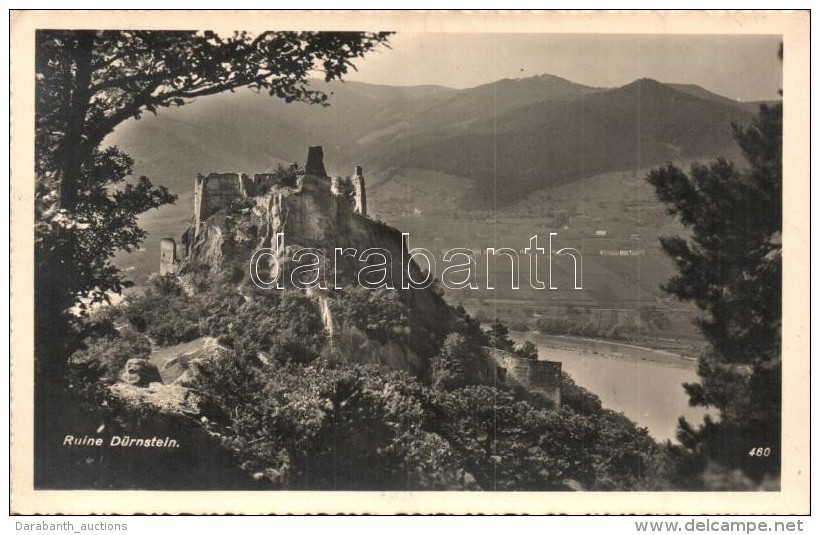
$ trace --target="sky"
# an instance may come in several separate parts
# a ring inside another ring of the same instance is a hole
[[[707,35],[517,34],[397,33],[390,38],[391,49],[383,48],[356,62],[358,72],[350,72],[346,80],[401,86],[434,84],[457,88],[472,87],[505,78],[521,78],[544,74],[556,75],[574,82],[597,87],[619,87],[640,78],[650,78],[669,83],[691,83],[727,97],[743,101],[776,99],[781,85],[781,66],[776,54],[781,40],[779,35]]]

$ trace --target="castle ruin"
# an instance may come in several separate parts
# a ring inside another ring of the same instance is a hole
[[[198,234],[201,223],[217,211],[227,208],[233,201],[261,195],[274,186],[301,189],[305,177],[311,177],[325,183],[335,196],[348,198],[355,212],[367,216],[365,183],[361,166],[355,166],[353,175],[348,177],[328,177],[323,162],[323,151],[321,146],[309,147],[304,171],[296,171],[298,175],[296,183],[291,184],[284,182],[281,173],[258,173],[254,174],[238,173],[211,173],[205,176],[200,174],[196,176],[194,196],[194,210],[196,234]]]
[[[351,211],[362,216],[367,216],[367,211],[365,181],[361,166],[355,166],[352,176],[328,176],[323,161],[323,150],[321,146],[309,147],[304,169],[299,168],[298,164],[293,164],[290,169],[293,178],[287,173],[256,173],[252,174],[239,172],[199,174],[195,177],[194,192],[194,214],[193,239],[199,236],[202,223],[214,214],[229,207],[233,203],[240,200],[262,196],[274,187],[294,190],[296,192],[326,188],[337,201],[347,205]],[[179,261],[176,243],[173,238],[163,238],[161,242],[160,275],[177,273]]]

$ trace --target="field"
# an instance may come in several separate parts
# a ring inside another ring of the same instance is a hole
[[[660,309],[670,321],[668,336],[690,340],[698,340],[692,321],[697,316],[694,308],[669,298],[659,287],[673,274],[674,266],[660,249],[658,237],[664,235],[685,235],[686,230],[664,211],[645,179],[648,168],[637,172],[601,174],[532,194],[528,199],[495,211],[455,210],[446,214],[441,208],[443,196],[431,196],[437,204],[426,206],[422,197],[414,197],[412,206],[416,213],[406,209],[391,212],[375,203],[371,212],[410,235],[411,246],[428,248],[436,257],[438,275],[444,270],[443,251],[455,248],[479,249],[508,247],[519,251],[528,246],[532,236],[538,235],[538,246],[548,249],[550,232],[558,233],[553,239],[553,251],[566,246],[577,249],[582,255],[582,290],[575,290],[573,262],[570,257],[553,255],[552,271],[554,289],[534,290],[529,283],[529,257],[521,254],[519,265],[519,289],[511,289],[510,262],[504,256],[491,259],[488,268],[486,256],[477,257],[476,281],[480,290],[445,290],[449,298],[474,312],[481,310],[489,317],[497,316],[508,320],[531,321],[553,309],[569,306],[612,309],[636,309],[643,305]],[[539,281],[549,281],[549,261],[542,255],[538,264]],[[429,173],[408,170],[402,180],[421,174]],[[494,288],[487,290],[487,273]],[[621,250],[635,254],[621,255]]]

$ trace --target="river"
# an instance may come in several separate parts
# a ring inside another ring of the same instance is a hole
[[[642,427],[646,427],[654,438],[661,440],[669,439],[676,443],[675,437],[678,418],[683,415],[692,423],[699,423],[707,411],[701,407],[689,407],[688,396],[682,387],[683,383],[697,381],[695,360],[664,351],[648,349],[621,343],[581,338],[515,332],[510,335],[517,343],[527,339],[538,347],[539,358],[562,362],[563,368],[579,385],[599,396],[604,406],[624,414]]]

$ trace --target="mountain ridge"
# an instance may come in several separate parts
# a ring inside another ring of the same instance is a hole
[[[263,171],[299,152],[306,145],[324,145],[329,159],[342,167],[332,172],[345,173],[352,164],[364,163],[376,171],[403,166],[429,169],[471,178],[479,172],[475,169],[453,173],[453,167],[428,160],[421,167],[409,151],[418,147],[429,154],[424,145],[440,145],[448,142],[462,145],[480,130],[515,134],[527,127],[531,129],[527,136],[541,136],[548,131],[551,118],[540,115],[558,113],[564,124],[576,129],[568,110],[560,114],[558,108],[569,106],[578,112],[578,102],[583,100],[614,99],[610,107],[625,106],[623,99],[617,102],[619,95],[639,81],[613,89],[588,87],[553,75],[542,75],[534,77],[501,80],[467,89],[457,89],[431,85],[405,87],[351,82],[331,83],[324,87],[330,97],[330,107],[285,103],[250,91],[205,98],[185,106],[124,124],[108,138],[107,143],[119,145],[137,160],[138,170],[177,191],[190,190],[193,173],[212,171],[217,162],[240,166],[249,171]],[[702,119],[707,122],[748,119],[750,104],[736,102],[696,86],[664,83],[646,79],[642,83],[657,89],[665,87],[677,95],[680,103],[707,111],[716,117]],[[619,119],[588,117],[583,127],[588,132],[596,123],[617,138],[617,128],[630,126],[605,123]],[[731,147],[731,139],[725,136],[716,140],[715,152]],[[591,166],[596,171],[622,170],[623,162],[607,169],[608,161]],[[689,154],[698,151],[709,155],[700,143],[688,149]],[[540,163],[523,161],[520,165],[531,167],[522,174],[533,174],[533,166]],[[529,186],[511,196],[519,198],[527,193]],[[181,138],[178,132],[180,125],[188,130]],[[563,175],[571,171],[559,170],[558,174]]]
[[[674,90],[655,80],[643,79],[612,90],[591,93],[565,99],[532,103],[492,117],[477,120],[464,130],[453,127],[439,131],[436,138],[430,139],[427,132],[409,135],[393,141],[362,159],[365,166],[379,168],[408,167],[432,170],[471,179],[477,184],[466,202],[477,207],[486,206],[491,193],[503,204],[523,197],[536,189],[603,172],[637,169],[675,159],[720,155],[734,156],[736,152],[730,124],[748,120],[752,115],[747,111],[700,99]]]

